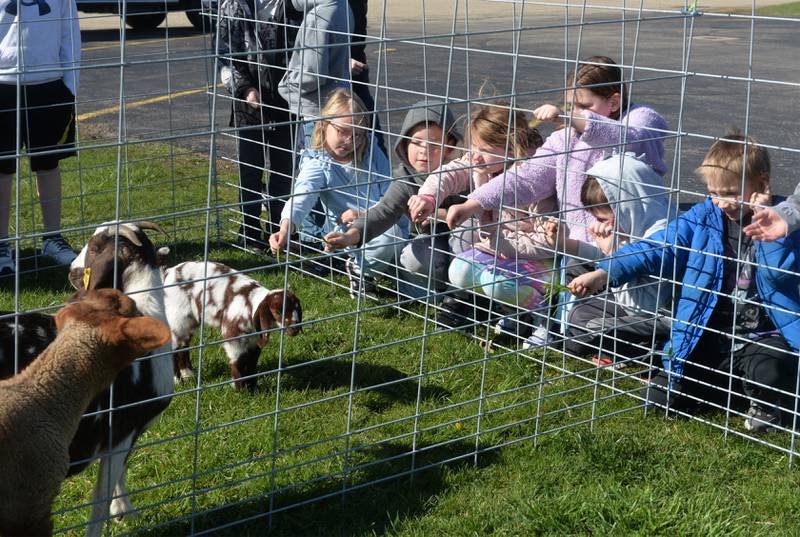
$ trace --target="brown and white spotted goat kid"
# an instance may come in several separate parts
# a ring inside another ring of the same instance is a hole
[[[252,279],[220,263],[185,262],[166,270],[164,278],[167,319],[172,333],[176,374],[184,378],[192,373],[188,350],[192,335],[204,317],[206,326],[220,329],[224,340],[223,347],[228,357],[234,386],[238,390],[245,387],[252,391],[256,388],[257,363],[261,350],[267,343],[271,330],[282,327],[287,335],[294,336],[301,331],[302,311],[298,298],[288,290],[268,290]]]

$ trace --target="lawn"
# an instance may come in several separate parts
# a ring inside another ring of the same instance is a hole
[[[794,514],[800,510],[799,479],[783,452],[737,437],[741,420],[734,419],[727,437],[715,425],[724,424],[725,415],[705,416],[710,423],[668,418],[643,410],[629,392],[641,384],[577,360],[566,360],[556,351],[516,352],[497,345],[491,353],[463,334],[443,332],[424,320],[425,306],[417,303],[398,310],[388,297],[365,304],[361,313],[343,288],[344,277],[314,278],[280,265],[259,269],[273,261],[225,245],[235,227],[228,205],[236,199],[234,169],[220,161],[216,186],[208,187],[208,157],[163,144],[130,145],[125,156],[123,195],[116,204],[117,151],[113,146],[81,151],[80,159],[65,161],[65,226],[79,228],[113,218],[117,205],[122,218],[152,218],[162,224],[170,236],[150,235],[157,244],[173,244],[173,260],[202,259],[206,224],[209,230],[209,258],[246,270],[268,287],[288,285],[300,297],[308,325],[296,338],[274,336],[261,355],[259,389],[255,395],[231,391],[226,361],[216,331],[205,332],[200,382],[180,384],[169,409],[140,440],[131,456],[127,482],[140,516],[111,525],[111,535],[184,535],[191,532],[224,535],[349,535],[695,534],[788,535],[798,533]],[[27,310],[57,306],[71,293],[63,271],[36,264],[30,239],[20,245],[26,258],[17,298],[11,282],[3,282],[0,307]],[[86,519],[95,474],[90,470],[66,481],[54,508],[56,531],[77,535]],[[34,221],[28,205],[20,212],[21,232],[30,233]],[[82,141],[104,145],[102,137],[86,131]],[[773,444],[789,446],[788,434],[769,437]],[[78,230],[69,237],[77,247],[86,233]],[[24,181],[20,199],[31,200],[29,185]]]

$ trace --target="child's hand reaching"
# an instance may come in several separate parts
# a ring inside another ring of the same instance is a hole
[[[358,228],[352,227],[343,233],[334,231],[327,234],[324,238],[326,243],[324,248],[326,252],[330,252],[352,246],[357,245],[361,240],[361,234]]]
[[[788,232],[788,225],[774,208],[767,208],[760,211],[755,212],[749,225],[743,228],[743,232],[754,240],[769,242],[785,237]]]
[[[410,197],[408,203],[409,215],[412,221],[419,224],[426,221],[434,212],[434,200],[430,200],[430,196],[415,195]]]
[[[543,235],[547,245],[554,249],[557,248],[557,241],[560,239],[563,244],[567,235],[567,229],[565,224],[557,218],[549,217],[538,218],[536,223],[537,227],[537,231]]]
[[[247,92],[245,96],[245,100],[252,108],[257,109],[260,104],[260,94],[256,88],[251,87]]]
[[[536,108],[533,112],[533,117],[537,120],[544,122],[556,123],[560,123],[561,121],[562,110],[557,106],[549,104],[545,104]]]
[[[447,212],[446,222],[451,231],[455,229],[466,220],[483,210],[479,202],[475,200],[468,200],[461,204],[457,204],[450,206]]]
[[[571,280],[567,286],[572,294],[579,298],[594,294],[601,290],[607,281],[607,272],[602,269],[598,269],[591,272],[585,273]]]
[[[587,228],[588,234],[604,254],[609,255],[613,252],[614,232],[614,226],[606,222],[593,221]]]
[[[347,209],[341,214],[340,219],[340,224],[344,224],[349,226],[353,222],[360,216],[359,212],[353,209]]]

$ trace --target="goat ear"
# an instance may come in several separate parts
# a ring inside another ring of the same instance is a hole
[[[170,252],[170,248],[165,246],[157,249],[156,252],[156,266],[161,267],[167,267],[167,258]]]
[[[127,339],[130,345],[139,352],[143,353],[157,348],[167,343],[170,339],[170,329],[161,321],[152,317],[144,316],[121,319],[119,326],[122,336]]]
[[[265,298],[258,306],[253,315],[253,324],[255,331],[259,332],[273,328],[275,325],[275,319]],[[259,347],[263,348],[269,340],[269,332],[262,332],[259,336]]]

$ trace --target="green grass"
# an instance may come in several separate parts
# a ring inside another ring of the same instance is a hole
[[[791,17],[795,18],[800,17],[800,2],[789,2],[768,6],[764,6],[756,8],[756,15],[760,16],[783,17]],[[752,13],[751,8],[738,8],[740,9],[731,10],[732,13],[748,15]]]
[[[289,286],[302,300],[306,320],[317,320],[299,336],[283,340],[283,357],[278,360],[279,338],[274,336],[261,356],[258,394],[236,393],[223,383],[230,378],[216,331],[205,333],[201,392],[184,383],[161,419],[141,438],[129,461],[128,484],[141,516],[111,525],[111,534],[178,535],[207,530],[216,535],[262,535],[268,532],[277,535],[519,535],[604,534],[797,535],[798,476],[782,453],[723,433],[702,423],[644,415],[631,398],[613,395],[610,385],[631,389],[636,385],[602,372],[603,386],[593,382],[596,371],[585,364],[567,361],[566,368],[586,374],[566,376],[522,353],[485,355],[481,347],[460,334],[436,334],[426,339],[422,378],[420,374],[424,322],[385,305],[356,317],[353,302],[339,286],[290,271]],[[165,212],[206,207],[206,158],[160,144],[131,147],[123,216],[152,219]],[[93,224],[113,215],[116,150],[83,151],[80,164],[86,202],[81,213],[76,160],[65,162],[65,225]],[[22,310],[59,305],[71,293],[62,270],[40,268],[29,259],[18,299]],[[95,469],[65,481],[55,507],[57,529],[80,527],[87,518]],[[172,237],[178,240],[174,261],[201,257],[203,248],[204,212],[167,221]],[[210,257],[241,269],[262,266],[264,259],[213,243]],[[223,184],[234,177],[230,168],[220,165],[219,200],[229,204],[237,195]],[[283,285],[283,268],[252,273],[270,287]],[[230,214],[212,212],[215,239],[218,219],[223,238],[233,227]],[[6,281],[0,289],[0,308],[14,308],[14,290]],[[34,229],[30,206],[22,207],[23,234]],[[608,416],[594,425],[563,428],[590,419],[593,415]],[[561,366],[561,357],[549,351],[547,364]],[[769,441],[787,446],[789,437],[772,436]],[[271,520],[263,515],[271,506],[275,512]],[[158,245],[168,239],[151,235]],[[30,254],[30,240],[22,248]]]

